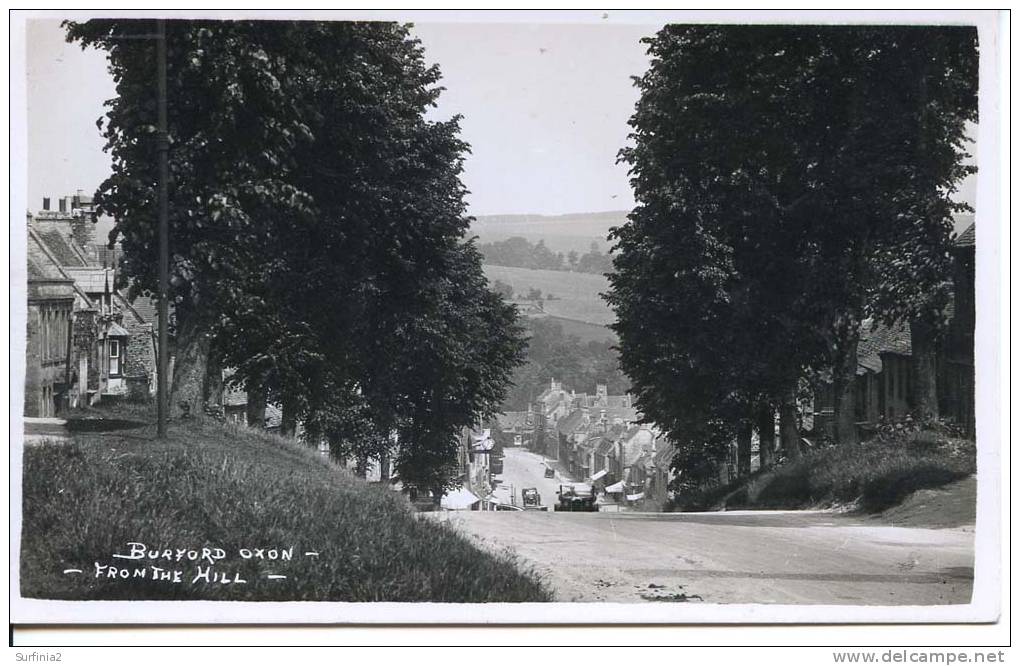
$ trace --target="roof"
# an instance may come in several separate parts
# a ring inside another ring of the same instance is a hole
[[[146,295],[138,295],[131,303],[132,308],[136,311],[143,321],[151,323],[156,323],[158,319],[158,312],[156,300]]]
[[[30,230],[27,239],[27,250],[28,276],[29,280],[58,280],[70,282],[71,278],[65,273],[47,250],[42,241],[34,232]]]
[[[602,437],[597,437],[598,442],[596,448],[596,453],[603,456],[607,455],[613,451],[615,443],[613,440]]]
[[[85,267],[86,263],[78,252],[73,248],[69,239],[56,229],[45,229],[38,232],[38,233],[54,256],[61,265],[67,267]]]
[[[231,387],[227,386],[224,390],[222,398],[222,404],[226,407],[237,407],[247,405],[247,395],[244,389],[237,387]],[[267,409],[267,416],[268,414],[268,407]]]
[[[130,333],[122,326],[115,322],[111,322],[108,327],[106,333],[107,337],[130,337]]]
[[[267,404],[265,412],[265,427],[269,429],[280,428],[282,421],[282,411],[280,407],[271,404]]]
[[[578,429],[582,424],[585,416],[581,410],[574,410],[559,420],[554,428],[562,434],[569,435]]]
[[[904,323],[891,327],[880,324],[872,329],[871,320],[862,323],[862,330],[857,352],[858,368],[857,375],[869,371],[877,373],[882,371],[881,354],[896,354],[906,356],[910,356],[912,352],[909,327]]]
[[[975,224],[971,223],[957,238],[954,243],[956,247],[974,247],[976,235]]]
[[[501,430],[506,431],[529,427],[527,423],[528,412],[504,412],[496,415],[497,425]]]
[[[104,293],[109,288],[112,292],[113,286],[112,271],[108,269],[92,266],[94,267],[68,267],[66,272],[74,278],[77,285],[85,292],[93,294]]]

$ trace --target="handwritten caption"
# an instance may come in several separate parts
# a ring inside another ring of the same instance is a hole
[[[280,573],[295,557],[295,547],[262,547],[240,548],[231,552],[219,547],[183,548],[150,548],[141,542],[127,542],[126,552],[112,554],[113,561],[106,563],[94,562],[91,572],[81,569],[64,569],[64,574],[88,574],[97,579],[140,579],[158,581],[173,584],[246,584],[250,581],[243,577],[240,571],[228,569],[227,565],[238,560],[245,561],[258,561],[277,565],[274,571],[258,574],[268,580],[285,580],[288,575]],[[299,558],[318,558],[318,551],[297,552]]]

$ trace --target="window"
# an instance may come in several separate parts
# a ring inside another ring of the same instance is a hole
[[[115,377],[121,374],[120,364],[121,358],[121,349],[120,340],[114,339],[109,339],[109,352],[110,360],[109,373],[111,377]]]

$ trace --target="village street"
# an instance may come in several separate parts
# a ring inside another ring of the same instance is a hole
[[[570,482],[569,478],[563,476],[557,471],[554,478],[546,478],[544,474],[546,467],[545,458],[522,448],[506,447],[504,451],[503,472],[499,477],[501,481],[492,494],[500,503],[511,504],[511,492],[516,498],[516,505],[521,506],[521,490],[525,488],[536,488],[541,496],[542,504],[548,507],[550,512],[557,499],[556,493],[561,483]]]
[[[722,603],[837,604],[883,605],[968,603],[973,583],[973,528],[931,529],[886,526],[871,519],[847,517],[826,512],[729,512],[693,514],[516,512],[466,511],[433,515],[456,526],[485,546],[499,550],[509,547],[546,580],[559,601],[587,601],[634,602],[664,600]]]

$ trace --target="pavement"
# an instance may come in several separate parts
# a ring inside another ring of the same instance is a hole
[[[874,605],[924,605],[969,603],[973,588],[974,536],[972,525],[942,529],[877,524],[875,520],[822,511],[753,511],[696,513],[566,513],[550,512],[451,512],[434,516],[449,522],[484,547],[499,551],[510,548],[546,581],[559,601],[740,603]],[[554,503],[559,480],[543,478],[541,457],[518,449],[507,449],[503,479],[519,493],[526,483],[538,488],[544,503]]]

